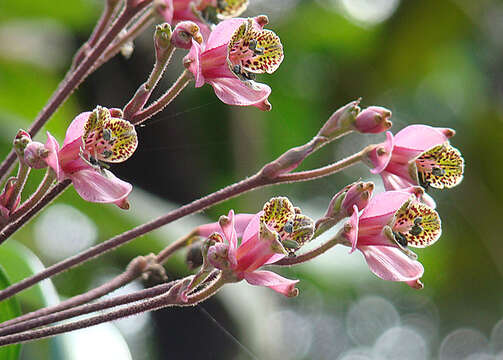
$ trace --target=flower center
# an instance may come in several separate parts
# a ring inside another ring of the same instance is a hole
[[[306,215],[301,214],[300,209],[294,207],[286,197],[275,197],[265,204],[263,210],[263,214],[260,220],[268,226],[272,230],[276,231],[283,246],[291,255],[304,244],[312,239],[314,232],[314,221]]]
[[[438,145],[420,155],[415,161],[418,176],[419,184],[426,189],[430,186],[440,189],[453,187],[460,183],[463,177],[464,165],[464,161],[462,156],[458,150],[446,143]]]
[[[231,71],[239,78],[243,80],[254,80],[256,74],[267,73],[271,74],[278,68],[283,59],[283,48],[279,38],[273,31],[261,29],[259,25],[255,23],[253,19],[249,18],[246,22],[241,25],[234,33],[228,45],[228,64]]]
[[[84,127],[83,144],[83,152],[89,156],[90,163],[102,161],[112,163],[122,162],[128,159],[134,152],[138,144],[136,131],[133,125],[125,120],[117,118],[112,118],[109,110],[103,107],[98,106],[89,117]]]
[[[395,214],[392,223],[392,230],[396,241],[403,247],[409,246],[422,248],[430,245],[437,241],[441,234],[441,222],[438,213],[426,205],[414,200],[408,200]]]

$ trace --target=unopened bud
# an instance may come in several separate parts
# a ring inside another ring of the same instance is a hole
[[[49,152],[41,142],[33,141],[28,144],[24,150],[24,162],[30,167],[35,169],[39,169],[46,168],[47,164],[45,160],[49,154]]]
[[[323,136],[332,139],[336,138],[345,132],[350,131],[354,123],[356,118],[360,112],[359,103],[360,100],[356,100],[351,102],[344,106],[340,108],[335,112],[332,115],[326,122],[323,126],[318,133],[318,136]]]
[[[203,38],[199,30],[199,26],[193,22],[189,21],[183,21],[178,23],[174,29],[171,38],[171,43],[176,47],[185,49],[189,49],[192,45],[192,39],[194,39],[197,43],[201,44],[203,42]]]
[[[16,135],[13,142],[14,149],[16,152],[20,159],[22,159],[26,147],[31,141],[31,136],[25,131],[21,129],[20,129]]]
[[[218,269],[224,270],[230,268],[230,263],[228,257],[228,244],[218,242],[209,248],[207,254],[207,259],[209,263],[213,266]]]
[[[377,106],[372,106],[365,109],[358,114],[353,125],[354,128],[361,133],[380,133],[386,131],[392,126],[392,122],[388,119],[391,117],[391,111],[385,108]]]
[[[155,48],[157,53],[160,53],[171,46],[171,40],[172,32],[171,27],[169,23],[164,23],[156,26],[156,29],[154,35],[154,42]]]
[[[353,206],[356,205],[360,211],[367,206],[374,188],[374,184],[371,182],[363,182],[359,181],[347,186],[336,194],[332,199],[328,207],[325,217],[338,218],[351,216],[353,212]]]

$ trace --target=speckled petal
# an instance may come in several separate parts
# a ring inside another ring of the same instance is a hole
[[[273,73],[280,65],[284,57],[282,45],[278,36],[272,30],[257,30],[253,25],[253,19],[250,18],[235,31],[228,45],[228,57],[231,70],[233,70],[235,66],[239,66],[240,72],[245,71],[253,73]]]
[[[417,201],[408,201],[398,210],[394,217],[393,224],[393,231],[401,237],[406,238],[406,244],[401,244],[421,248],[431,245],[439,239],[441,235],[441,221],[437,212],[429,207]]]
[[[295,215],[295,211],[293,206],[291,202],[285,197],[274,197],[269,200],[263,207],[263,214],[261,217],[260,221],[266,223],[269,228],[279,233],[283,231],[285,225],[289,220],[293,219]]]
[[[460,152],[455,148],[446,143],[436,146],[420,155],[416,160],[416,164],[419,178],[422,183],[440,189],[447,188],[451,188],[459,184],[463,180],[464,164],[464,160]]]

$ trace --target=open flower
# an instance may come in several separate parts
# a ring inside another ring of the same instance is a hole
[[[464,161],[459,151],[450,145],[448,139],[454,135],[454,131],[450,129],[432,127],[424,125],[410,125],[399,132],[394,136],[388,131],[386,141],[371,152],[368,157],[370,164],[374,167],[371,172],[381,175],[386,190],[393,190],[404,189],[414,185],[419,185],[426,189],[430,187],[441,189],[453,187],[460,183],[463,177]]]
[[[66,179],[71,179],[75,189],[82,198],[88,201],[100,203],[114,203],[122,208],[129,208],[127,197],[133,188],[130,184],[119,179],[106,169],[106,163],[116,163],[124,161],[132,155],[137,146],[137,136],[133,125],[125,120],[114,117],[108,109],[99,106],[92,112],[85,112],[78,115],[68,127],[62,149],[51,134],[47,133],[48,138],[45,146],[49,153],[45,161],[55,172],[59,181]]]
[[[441,222],[437,212],[426,205],[418,201],[416,197],[405,191],[389,191],[375,195],[359,216],[357,207],[346,225],[343,234],[352,252],[357,249],[362,252],[369,267],[373,273],[385,280],[405,282],[414,288],[423,287],[419,280],[424,271],[422,264],[416,261],[417,256],[407,248],[411,246],[421,248],[431,245],[438,240],[441,234]]]
[[[189,53],[184,59],[184,64],[195,77],[195,87],[200,87],[207,83],[213,87],[218,98],[228,105],[255,106],[262,110],[270,110],[271,106],[267,99],[271,91],[269,86],[254,81],[255,74],[272,73],[279,67],[283,59],[283,48],[279,38],[273,31],[262,29],[268,22],[267,17],[263,16],[258,17],[245,19],[241,18],[231,19],[223,21],[216,26],[211,33],[206,43],[202,45],[193,40]]]
[[[310,218],[300,213],[299,208],[294,208],[288,199],[283,197],[276,197],[266,203],[262,211],[255,215],[243,214],[234,215],[232,209],[227,217],[223,216],[218,223],[200,227],[199,236],[215,230],[207,239],[211,244],[207,251],[207,261],[212,266],[222,270],[231,281],[240,281],[244,279],[250,284],[268,287],[287,296],[296,296],[298,292],[294,285],[299,281],[284,278],[273,272],[258,269],[264,265],[275,262],[297,249],[312,238],[314,230],[314,223]],[[238,247],[238,237],[242,238],[241,242]]]

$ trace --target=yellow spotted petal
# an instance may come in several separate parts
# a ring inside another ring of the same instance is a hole
[[[116,118],[112,118],[104,124],[98,146],[100,151],[96,154],[96,158],[99,160],[112,163],[116,163],[125,161],[133,154],[136,149],[138,144],[137,135],[134,126],[129,122],[125,120]]]
[[[409,201],[399,209],[395,215],[392,228],[395,235],[395,239],[403,246],[409,246],[421,248],[429,246],[438,240],[441,234],[441,221],[437,212],[426,205],[415,201]]]
[[[246,9],[248,5],[249,1],[247,0],[217,0],[217,12],[219,17],[223,19],[236,17],[242,14]]]
[[[248,21],[240,26],[232,36],[228,46],[228,59],[231,70],[235,73],[272,73],[278,68],[284,58],[283,49],[280,39],[273,31],[267,30],[258,30],[253,25],[253,19],[248,19]]]
[[[446,188],[451,188],[459,184],[463,180],[464,164],[464,160],[460,152],[455,148],[446,143],[444,143],[433,148],[425,152],[418,157],[415,162],[417,167],[418,175],[421,185],[429,185],[435,188],[441,189]]]
[[[111,116],[110,111],[106,108],[101,106],[97,106],[93,111],[89,117],[84,127],[83,141],[85,145],[86,144],[93,143],[97,138],[99,133],[103,128],[104,123],[110,120]]]
[[[315,226],[314,221],[309,217],[300,213],[296,213],[292,219],[288,220],[284,226],[281,235],[283,244],[289,253],[293,253],[299,248],[311,240],[314,234],[314,230]]]
[[[263,208],[263,214],[260,220],[266,224],[270,229],[274,230],[279,233],[282,231],[286,223],[295,216],[295,210],[293,206],[289,200],[285,197],[274,197],[265,204]]]

